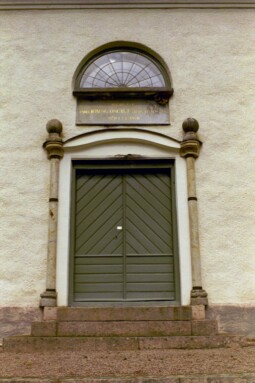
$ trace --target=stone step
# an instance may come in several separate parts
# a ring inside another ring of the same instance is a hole
[[[56,311],[56,321],[79,321],[77,322],[85,321],[133,321],[170,320],[177,321],[175,320],[187,321],[191,320],[194,310],[199,311],[197,310],[203,311],[204,307],[198,308],[200,307],[193,308],[190,306],[175,307],[157,306],[150,307],[136,306],[130,307],[89,307],[79,308],[59,307]],[[51,309],[48,309],[49,314]],[[47,314],[47,308],[46,310],[46,316]]]
[[[182,336],[160,337],[45,337],[23,336],[11,337],[4,339],[3,347],[5,352],[19,352],[26,353],[50,351],[77,351],[79,350],[91,352],[108,351],[127,351],[142,350],[165,349],[198,349],[221,348],[237,346],[247,346],[249,345],[244,337],[221,335],[216,335],[212,336]]]
[[[64,336],[69,337],[82,336],[105,337],[115,337],[119,336],[124,337],[159,336],[177,336],[200,335],[213,335],[217,334],[217,322],[212,320],[205,320],[201,321],[107,321],[91,322],[87,321],[83,322],[56,322],[52,321],[44,322],[36,322],[32,323],[31,336]]]

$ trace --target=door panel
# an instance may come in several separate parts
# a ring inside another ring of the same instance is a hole
[[[122,240],[121,236],[116,235],[116,227],[122,219],[122,181],[119,176],[99,173],[93,175],[78,171],[76,185],[76,202],[75,247],[74,270],[74,299],[77,301],[105,299],[122,299],[123,295],[123,271]]]
[[[120,236],[116,236],[116,227],[122,219],[122,191],[121,178],[107,174],[103,175],[99,174],[94,176],[88,175],[80,175],[77,179],[76,210],[77,214],[76,223],[76,255],[103,254],[121,254],[122,241]]]
[[[75,190],[73,252],[73,302],[115,300],[176,300],[175,266],[174,261],[171,176],[171,169],[167,168],[147,168],[123,167],[119,166],[115,169],[97,169],[77,168],[75,178]]]
[[[169,189],[169,176],[167,185],[162,184],[155,186],[155,182],[161,179],[159,176],[154,174],[135,174],[126,177],[126,192],[127,224],[126,228],[127,232],[127,253],[133,254],[132,250],[136,242],[137,250],[134,254],[147,253],[151,254],[156,253],[167,253],[172,252],[171,227],[171,211]],[[163,190],[159,191],[159,186],[164,187]],[[142,251],[141,246],[145,249]],[[161,177],[166,176],[162,174]]]
[[[127,264],[126,271],[127,275],[126,292],[126,299],[145,298],[150,294],[154,295],[154,299],[164,298],[165,293],[174,291],[174,285],[170,281],[173,272],[172,241],[170,185],[169,175],[157,169],[157,173],[153,172],[144,172],[137,174],[130,174],[126,175],[126,201],[126,260]],[[147,283],[140,279],[141,274]],[[143,255],[135,258],[134,254]],[[167,279],[167,282],[163,282],[162,278]],[[132,275],[132,283],[130,280],[130,275]]]

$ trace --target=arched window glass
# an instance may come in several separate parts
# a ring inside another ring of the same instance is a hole
[[[85,70],[81,78],[80,84],[80,88],[157,88],[166,87],[166,82],[158,66],[151,60],[147,57],[136,52],[119,51],[117,52],[109,52],[100,57],[93,60]]]
[[[87,55],[81,62],[76,70],[74,77],[74,87],[73,94],[77,99],[77,113],[76,123],[82,125],[155,125],[166,125],[170,123],[169,118],[169,100],[173,93],[170,73],[165,63],[158,54],[139,44],[127,43],[124,42],[119,44],[112,43],[112,46],[106,45],[99,48]]]

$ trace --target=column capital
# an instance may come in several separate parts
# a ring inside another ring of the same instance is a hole
[[[199,154],[201,143],[198,138],[197,136],[197,132],[199,128],[199,124],[197,120],[193,118],[188,118],[183,122],[182,126],[184,134],[183,137],[183,141],[181,142],[180,155],[185,158],[189,156],[196,158],[200,155]]]
[[[49,134],[47,139],[46,140],[43,145],[43,148],[47,151],[48,159],[51,159],[52,157],[60,159],[62,158],[64,153],[63,148],[63,142],[61,136],[61,135],[63,128],[62,124],[59,120],[55,119],[49,120],[46,126],[46,129]]]

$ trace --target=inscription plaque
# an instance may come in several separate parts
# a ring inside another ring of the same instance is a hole
[[[161,105],[154,101],[150,100],[99,100],[91,101],[82,99],[78,99],[77,105],[76,124],[79,125],[167,125],[170,123],[169,114],[169,105]]]

